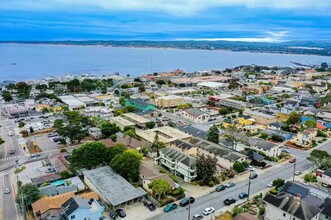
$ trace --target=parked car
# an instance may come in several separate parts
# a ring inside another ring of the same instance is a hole
[[[198,220],[203,219],[203,216],[200,214],[197,214],[193,215],[193,216],[192,220]]]
[[[112,212],[111,211],[109,215],[112,220],[116,220],[116,215]]]
[[[272,188],[273,186],[273,182],[269,182],[267,185],[267,187]]]
[[[300,171],[295,171],[295,175],[301,175],[303,173]]]
[[[176,203],[171,203],[173,204],[168,204],[164,209],[163,208],[164,212],[169,212],[173,210],[177,209],[177,207],[178,207]]]
[[[255,167],[254,167],[250,165],[249,165],[247,169],[247,170],[255,172],[253,171],[255,171]]]
[[[248,197],[248,194],[244,192],[243,192],[239,194],[239,199],[243,199]]]
[[[296,158],[291,158],[289,161],[289,163],[295,163],[296,162]]]
[[[204,215],[208,215],[214,213],[215,209],[212,207],[208,207],[204,209],[203,212]]]
[[[60,140],[60,138],[56,137],[52,139],[54,142],[59,142]]]
[[[11,150],[10,148],[10,154],[15,154],[16,150],[12,148]]]
[[[31,156],[32,158],[37,157],[38,157],[42,154],[38,153],[35,153],[31,154]]]
[[[10,194],[11,192],[10,188],[6,187],[8,188],[5,188],[4,193],[6,194]]]
[[[150,201],[146,200],[142,203],[151,211],[154,211],[156,208],[156,206]]]
[[[258,174],[256,173],[251,173],[249,178],[252,179],[254,179],[258,177]]]
[[[58,134],[51,132],[53,133],[49,133],[48,136],[49,137],[56,137],[57,135]]]
[[[235,186],[235,183],[231,182],[229,182],[224,185],[228,188],[232,188],[231,187]]]
[[[116,211],[117,215],[121,217],[122,218],[126,217],[126,214],[123,209],[117,209]]]
[[[9,136],[13,136],[13,132],[11,131],[9,131],[8,134]]]
[[[218,185],[216,188],[217,193],[218,192],[222,191],[226,189],[226,186],[224,185]]]
[[[195,198],[191,197],[187,197],[187,198],[182,199],[179,204],[179,205],[184,207],[185,206],[189,204],[190,203],[191,204],[195,202]]]
[[[285,153],[290,154],[290,151],[286,149],[282,149],[281,151]]]
[[[223,203],[224,203],[224,205],[228,206],[236,202],[236,199],[235,199],[231,197],[232,198],[229,198],[225,199]]]

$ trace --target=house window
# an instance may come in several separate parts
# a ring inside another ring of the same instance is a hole
[[[75,219],[75,215],[73,215],[72,214],[71,219]]]
[[[286,217],[286,213],[283,213],[283,217]]]

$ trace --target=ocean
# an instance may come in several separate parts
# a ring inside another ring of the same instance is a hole
[[[331,57],[327,57],[307,55],[279,54],[263,53],[237,52],[214,50],[186,50],[154,48],[131,48],[96,46],[72,46],[50,45],[16,44],[0,44],[0,81],[9,80],[16,80],[39,79],[48,76],[57,76],[67,74],[72,74],[76,75],[87,73],[102,75],[103,74],[111,74],[117,72],[124,75],[128,74],[135,76],[156,72],[180,69],[189,72],[204,70],[217,70],[251,64],[273,66],[292,66],[291,61],[300,62],[306,64],[319,64],[323,62],[331,63]]]

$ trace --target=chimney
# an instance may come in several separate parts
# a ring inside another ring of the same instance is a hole
[[[296,198],[297,200],[301,200],[301,194],[297,194]]]

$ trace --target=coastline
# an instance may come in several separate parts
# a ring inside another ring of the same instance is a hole
[[[329,56],[327,55],[316,54],[294,53],[282,52],[264,51],[242,50],[220,49],[212,49],[190,48],[183,48],[173,47],[141,46],[125,46],[121,45],[119,46],[115,45],[99,44],[101,45],[89,44],[79,44],[71,43],[73,44],[65,43],[48,43],[44,42],[40,43],[36,42],[37,43],[27,42],[0,42],[0,45],[22,45],[41,46],[74,47],[101,47],[120,48],[141,49],[146,49],[155,50],[159,49],[166,50],[192,51],[214,51],[240,53],[246,53],[267,54],[288,55],[308,56],[331,57],[331,53]]]

